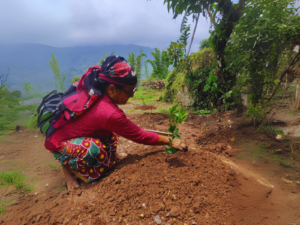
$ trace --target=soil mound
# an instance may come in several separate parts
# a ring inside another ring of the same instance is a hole
[[[32,195],[25,198],[2,217],[2,224],[80,224],[117,224],[121,222],[132,224],[149,224],[149,222],[159,221],[173,223],[174,221],[191,224],[193,220],[198,224],[208,223],[213,224],[224,224],[231,208],[229,201],[229,190],[235,181],[235,172],[209,152],[197,152],[179,153],[169,156],[165,163],[165,153],[155,147],[138,155],[130,155],[118,164],[113,172],[108,176],[99,181],[92,184],[81,184],[80,189],[73,192],[68,195],[66,191],[60,194],[54,192],[46,197]]]

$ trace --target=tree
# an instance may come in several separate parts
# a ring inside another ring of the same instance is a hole
[[[155,48],[155,52],[151,52],[154,58],[154,60],[147,59],[146,62],[149,62],[152,66],[153,69],[151,74],[151,78],[160,79],[165,79],[167,76],[169,72],[168,68],[172,63],[172,61],[169,56],[167,51],[161,51],[157,48]]]
[[[141,79],[142,68],[143,62],[143,57],[147,57],[147,56],[143,51],[143,49],[140,49],[140,53],[141,54],[137,55],[134,53],[133,52],[129,53],[128,54],[127,62],[133,66],[136,72],[136,74],[139,82]]]
[[[235,82],[235,74],[230,74],[228,70],[224,70],[226,67],[224,52],[228,39],[230,36],[234,27],[234,25],[239,19],[241,15],[241,12],[245,4],[246,0],[239,0],[239,4],[234,4],[229,0],[164,0],[164,3],[167,3],[168,10],[172,9],[175,16],[179,14],[187,13],[188,15],[193,14],[193,16],[196,20],[196,23],[192,37],[192,41],[197,27],[197,23],[201,13],[205,18],[209,17],[211,22],[214,26],[214,29],[211,33],[211,40],[212,46],[217,56],[219,68],[222,73],[222,79],[225,85],[224,89],[230,89]]]
[[[59,64],[54,54],[55,53],[50,54],[52,55],[52,62],[50,59],[49,64],[50,68],[53,70],[55,79],[55,85],[58,91],[64,92],[65,90],[64,86],[65,76],[62,78],[60,72],[61,72],[59,68]]]
[[[270,90],[279,85],[285,75],[286,67],[292,61],[293,55],[292,51],[295,41],[299,40],[300,34],[300,17],[295,13],[294,0],[279,0],[281,1],[265,0],[262,2],[258,0],[253,0],[244,7],[243,15],[237,24],[229,41],[229,47],[227,51],[227,59],[232,61],[232,66],[239,70],[239,74],[245,74],[251,86],[250,91],[250,99],[253,104],[258,103],[264,90]],[[298,59],[296,58],[291,64],[296,64]],[[272,95],[276,92],[274,88]],[[278,80],[278,83],[273,82]]]
[[[200,41],[199,46],[199,51],[203,50],[205,48],[209,48],[209,39],[204,39]]]

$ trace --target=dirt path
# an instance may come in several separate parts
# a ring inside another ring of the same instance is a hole
[[[287,143],[283,141],[277,142],[273,133],[257,134],[250,123],[237,119],[232,115],[224,113],[210,117],[203,117],[191,114],[184,125],[180,125],[180,133],[189,145],[189,153],[178,153],[170,156],[166,162],[163,147],[143,146],[121,138],[119,142],[118,150],[130,154],[127,158],[121,161],[110,175],[97,182],[90,184],[81,183],[79,190],[73,192],[63,191],[63,175],[53,157],[43,146],[44,137],[37,130],[33,131],[22,130],[6,136],[8,143],[0,143],[0,171],[23,171],[28,178],[27,182],[36,186],[31,193],[19,191],[12,187],[0,190],[0,201],[13,200],[6,208],[7,212],[0,217],[0,224],[157,224],[300,224],[299,202],[299,193],[300,181],[298,161],[294,160],[294,165],[289,168],[282,167],[276,162],[265,160],[273,157],[271,151],[281,148],[286,161],[290,156]],[[167,115],[156,113],[147,113],[140,115],[128,115],[132,120],[143,128],[162,130],[167,128]],[[263,143],[267,150],[256,152]],[[219,117],[223,119],[221,123],[217,121]]]

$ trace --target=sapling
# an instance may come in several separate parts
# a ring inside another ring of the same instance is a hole
[[[166,145],[165,148],[166,153],[166,157],[170,154],[176,153],[177,151],[177,149],[173,148],[172,145],[174,139],[176,138],[181,139],[181,138],[178,133],[179,131],[178,127],[177,127],[179,123],[185,123],[183,122],[187,119],[188,113],[184,112],[184,110],[182,107],[179,111],[177,108],[177,105],[175,105],[169,109],[169,128],[166,130],[171,133],[173,134],[171,135],[173,136],[169,137],[170,143],[170,147]]]

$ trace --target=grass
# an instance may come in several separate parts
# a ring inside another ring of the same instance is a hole
[[[13,185],[18,189],[20,189],[24,187],[25,186],[24,182],[27,177],[21,174],[23,173],[19,171],[16,172],[1,172],[0,175],[0,187],[4,188],[9,186]]]
[[[157,110],[158,110],[159,113],[168,114],[169,114],[169,110],[161,106],[159,106]]]
[[[265,161],[265,163],[268,163],[269,161],[269,159],[265,156],[262,154],[265,150],[267,148],[268,148],[266,144],[264,144],[264,143],[260,145],[258,149],[257,149],[251,154],[251,158],[255,159],[258,158],[259,158]]]
[[[46,162],[46,164],[50,166],[50,167],[54,169],[58,169],[62,167],[60,166],[59,166],[56,164],[52,162]]]
[[[27,178],[27,177],[23,175],[21,171],[18,171],[14,172],[1,172],[0,175],[0,188],[5,188],[9,186],[14,185],[16,189],[22,189],[27,192],[30,192],[35,189],[33,185],[29,186],[26,186],[24,182]]]
[[[5,137],[1,136],[0,137],[0,143],[4,143],[8,142]]]
[[[5,206],[11,202],[13,200],[9,200],[7,201],[1,201],[0,204],[0,215],[2,215],[7,211],[4,209],[4,205]]]
[[[158,100],[161,94],[162,93],[156,90],[144,90],[140,88],[138,88],[134,95],[129,101],[130,102],[134,101],[135,100],[141,100],[141,104],[146,104],[152,102],[154,102]]]
[[[296,112],[290,112],[292,111],[285,113],[288,114],[299,116],[298,115]]]
[[[238,155],[237,157],[241,159],[243,158],[243,155]]]
[[[23,190],[26,192],[30,192],[34,190],[34,185],[30,185],[32,186],[23,187]]]
[[[272,159],[273,161],[278,163],[282,166],[286,167],[290,167],[294,164],[292,163],[287,163],[282,160],[281,161],[281,156],[277,155],[273,156]]]
[[[66,187],[62,187],[64,188],[55,188],[59,191],[63,191],[67,190]]]
[[[7,159],[5,160],[0,161],[0,163],[4,163],[9,162],[11,161]]]

